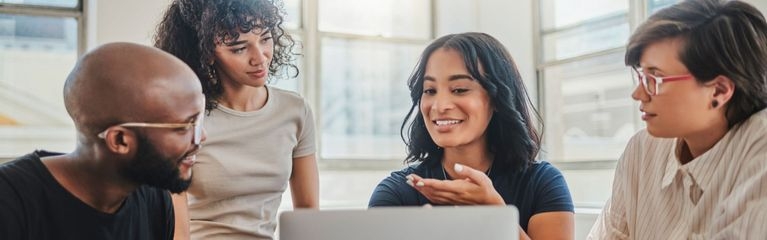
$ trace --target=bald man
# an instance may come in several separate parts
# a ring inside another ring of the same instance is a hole
[[[201,121],[204,110],[204,98],[198,78],[184,63],[171,55],[150,47],[126,43],[114,43],[99,47],[81,58],[67,79],[64,88],[64,98],[66,109],[73,120],[77,131],[77,145],[73,152],[65,154],[37,151],[0,166],[0,239],[173,239],[174,213],[168,191],[176,193],[186,190],[191,180],[191,170],[198,148],[205,137]]]

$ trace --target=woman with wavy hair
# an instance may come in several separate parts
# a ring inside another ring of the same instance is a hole
[[[369,202],[370,207],[384,206],[433,205],[515,205],[520,214],[521,239],[571,239],[574,234],[574,220],[572,200],[564,178],[558,170],[547,162],[536,161],[541,139],[532,118],[538,115],[531,103],[524,84],[511,56],[500,42],[489,35],[481,33],[464,33],[444,36],[436,40],[425,49],[408,83],[413,104],[402,126],[405,141],[408,148],[408,155],[405,161],[412,165],[403,170],[394,172],[377,186]]]
[[[303,98],[295,93],[269,86],[267,81],[279,74],[287,74],[292,69],[297,75],[297,68],[292,64],[294,40],[284,32],[281,3],[269,0],[173,0],[157,29],[154,45],[180,58],[194,70],[201,81],[206,99],[207,113],[204,126],[208,134],[207,142],[200,151],[193,169],[194,179],[187,193],[174,197],[177,219],[177,236],[184,239],[189,230],[193,239],[273,239],[276,226],[276,214],[284,191],[290,182],[294,208],[318,208],[318,175],[315,155],[314,124],[311,110]]]

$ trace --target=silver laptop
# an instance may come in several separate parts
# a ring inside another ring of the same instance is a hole
[[[362,210],[299,210],[280,213],[279,224],[279,235],[281,240],[422,240],[449,240],[453,239],[512,240],[518,239],[518,224],[519,218],[517,209],[512,206],[463,206],[459,207],[387,207]]]

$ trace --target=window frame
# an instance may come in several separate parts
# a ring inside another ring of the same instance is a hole
[[[299,82],[299,92],[309,103],[313,110],[315,123],[316,153],[319,169],[323,171],[328,170],[354,171],[359,170],[391,170],[403,168],[404,155],[400,158],[364,158],[350,157],[322,158],[322,146],[327,143],[322,141],[323,131],[322,108],[322,68],[322,40],[328,38],[346,39],[353,41],[362,40],[396,44],[401,43],[416,43],[426,45],[435,38],[436,30],[436,0],[427,0],[431,11],[428,37],[423,39],[402,37],[387,37],[324,31],[319,31],[319,0],[302,0],[300,11],[302,15],[299,29],[289,30],[290,34],[298,34],[302,40],[303,49],[302,53],[304,61],[301,71],[302,76]],[[403,83],[407,79],[402,79]]]
[[[88,10],[92,0],[77,0],[77,3],[75,7],[67,7],[26,4],[10,3],[0,3],[0,14],[17,15],[23,16],[40,17],[67,18],[73,18],[77,24],[77,45],[76,54],[78,58],[83,55],[87,48],[88,38]],[[19,156],[13,155],[13,153],[7,152],[0,152],[0,163],[12,160]]]
[[[551,29],[544,31],[542,27],[542,17],[541,0],[533,0],[533,29],[534,59],[536,67],[536,83],[538,86],[538,106],[541,112],[545,114],[547,106],[546,99],[547,94],[545,87],[544,71],[548,68],[595,58],[626,51],[625,50],[625,44],[622,46],[579,55],[572,57],[550,61],[546,61],[544,55],[543,36],[549,34],[554,34],[580,27],[588,25],[598,24],[588,20],[556,29]],[[563,170],[589,170],[614,169],[618,159],[592,159],[585,161],[570,162],[566,161],[552,161],[553,164]],[[653,0],[627,0],[629,3],[627,13],[627,18],[630,34],[634,31],[640,23],[644,21],[649,15],[648,10]],[[544,140],[544,146],[550,145],[550,141]],[[549,122],[544,114],[543,118],[544,122]],[[634,124],[638,126],[639,120],[635,119]]]

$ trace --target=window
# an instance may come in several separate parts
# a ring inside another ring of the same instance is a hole
[[[70,151],[74,145],[73,125],[63,106],[62,95],[63,85],[66,77],[74,65],[81,50],[82,34],[81,23],[83,19],[81,2],[76,0],[18,0],[14,1],[2,0],[0,7],[0,157],[14,157],[22,155],[34,149],[43,149],[57,151]]]
[[[282,74],[279,78],[270,80],[270,85],[274,86],[278,88],[298,92],[300,91],[300,84],[303,78],[301,77],[306,73],[303,71],[304,63],[304,59],[302,53],[303,50],[302,45],[302,38],[305,31],[303,30],[301,22],[303,18],[301,14],[303,9],[300,0],[283,0],[283,6],[285,10],[285,17],[283,25],[285,31],[289,33],[296,42],[296,46],[293,51],[298,54],[298,55],[293,63],[297,66],[299,73],[297,79],[291,78],[294,74],[291,69],[288,73],[288,76]]]
[[[635,26],[632,20],[643,21],[647,15],[678,1],[672,0],[587,0],[581,1],[559,0],[537,0],[539,17],[538,28],[537,70],[541,92],[541,106],[545,125],[544,150],[541,157],[558,166],[567,180],[577,208],[600,208],[609,197],[616,161],[622,153],[630,137],[645,125],[640,119],[637,105],[630,96],[635,87],[631,77],[630,69],[624,65],[625,46]]]
[[[0,0],[0,3],[15,4],[30,6],[49,7],[54,7],[67,8],[72,9],[77,8],[80,3],[80,0]]]
[[[630,26],[632,16],[642,16],[643,9],[631,7],[632,1],[626,0],[597,0],[579,1],[557,0],[539,0],[540,24],[539,29],[540,45],[538,61],[538,74],[543,95],[543,110],[546,127],[545,158],[554,162],[614,161],[620,156],[628,140],[644,124],[639,120],[637,108],[630,95],[634,88],[630,73],[623,63],[626,43],[634,26]],[[651,13],[677,2],[674,0],[644,0],[639,6],[646,5],[647,12]]]
[[[318,28],[320,45],[319,54],[320,81],[319,88],[319,119],[321,143],[320,155],[322,159],[352,159],[403,160],[405,153],[400,135],[400,126],[411,104],[406,82],[422,50],[431,38],[431,3],[427,0],[362,0],[354,1],[332,0],[319,0],[318,5]]]
[[[671,5],[679,1],[677,0],[648,0],[647,3],[647,8],[649,13],[653,13],[660,9]]]

